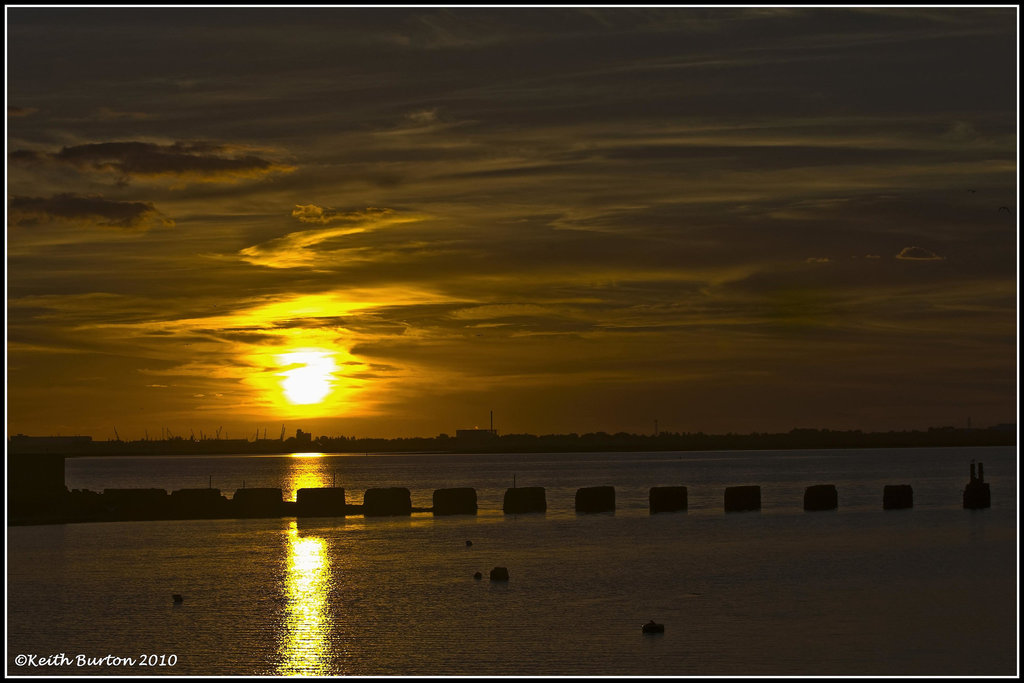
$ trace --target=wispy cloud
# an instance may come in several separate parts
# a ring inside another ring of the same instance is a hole
[[[341,212],[313,205],[297,205],[291,215],[304,223],[328,224],[337,222],[342,224],[332,227],[292,232],[278,238],[242,249],[239,253],[240,259],[253,265],[279,269],[323,266],[331,262],[332,254],[336,255],[339,250],[321,249],[321,245],[341,237],[380,229],[390,226],[422,220],[422,215],[402,215],[390,209],[370,208],[363,211]]]
[[[332,222],[341,221],[359,223],[380,219],[394,214],[393,210],[370,207],[363,211],[344,212],[335,209],[322,207],[314,204],[307,205],[296,205],[291,215],[303,223],[327,224]]]

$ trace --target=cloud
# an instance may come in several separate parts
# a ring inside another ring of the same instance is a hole
[[[17,117],[26,117],[38,112],[38,108],[26,107],[8,106],[7,113],[8,117],[16,118]]]
[[[332,239],[370,231],[391,225],[422,220],[421,216],[399,216],[392,209],[371,208],[361,211],[344,213],[312,205],[297,205],[291,215],[306,223],[326,224],[337,221],[343,224],[332,227],[293,232],[267,242],[242,249],[239,254],[242,260],[254,265],[278,268],[310,267],[327,262],[337,250],[318,251],[316,247]]]
[[[166,217],[149,202],[125,202],[106,199],[98,195],[85,196],[66,193],[49,197],[12,197],[8,203],[9,221],[15,226],[27,228],[54,221],[74,223],[78,225],[144,231],[157,226],[174,226],[174,221]]]
[[[151,118],[150,114],[144,112],[130,111],[121,111],[106,107],[100,107],[95,113],[95,117],[101,120],[107,121],[112,120],[141,120]]]
[[[443,112],[437,107],[419,109],[405,113],[400,120],[392,126],[382,130],[375,131],[373,135],[382,140],[390,140],[390,144],[399,145],[398,150],[403,151],[408,151],[404,144],[410,140],[409,136],[441,134],[460,128],[471,127],[477,122],[473,120],[457,120]],[[448,137],[442,142],[436,143],[442,148],[461,147],[468,143],[464,140],[456,140]]]
[[[945,140],[954,143],[961,143],[965,144],[974,143],[986,142],[985,138],[980,135],[973,124],[963,121],[956,121],[940,136]]]
[[[432,124],[438,121],[438,111],[436,107],[431,109],[427,109],[415,111],[407,114],[406,118],[413,123],[421,125],[427,125]]]
[[[9,155],[12,161],[31,162],[48,161],[72,166],[78,169],[116,173],[122,183],[131,178],[156,178],[171,176],[181,181],[204,182],[234,182],[244,179],[259,179],[274,173],[285,173],[293,171],[294,167],[262,158],[237,147],[208,142],[177,142],[167,145],[134,141],[94,143],[65,147],[58,152],[50,154],[17,149]]]
[[[920,247],[913,246],[911,247],[906,247],[899,252],[896,256],[897,259],[904,260],[933,261],[944,260],[945,258],[927,249]]]
[[[520,317],[543,317],[555,315],[564,315],[565,310],[555,310],[549,307],[535,304],[490,304],[456,310],[451,313],[451,318],[470,320],[483,320],[499,318]]]
[[[10,161],[22,163],[33,163],[41,161],[45,158],[44,154],[31,150],[26,150],[24,149],[11,151],[8,156]]]
[[[296,205],[291,215],[303,223],[311,223],[326,224],[337,221],[346,221],[356,223],[382,218],[394,214],[393,210],[370,207],[363,211],[342,212],[335,209],[318,206],[314,204],[307,205]]]

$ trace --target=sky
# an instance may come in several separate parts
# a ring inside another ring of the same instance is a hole
[[[6,389],[8,434],[262,438],[302,429],[317,435],[369,437],[433,436],[491,424],[501,433],[774,432],[800,428],[881,431],[1017,421],[1017,7],[693,8],[7,7]]]

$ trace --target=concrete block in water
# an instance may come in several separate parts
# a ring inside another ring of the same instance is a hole
[[[244,488],[236,491],[231,501],[234,513],[243,516],[280,516],[284,509],[282,490],[278,488]]]
[[[611,511],[615,511],[615,489],[611,486],[597,486],[595,487],[585,487],[577,490],[575,496],[575,508],[576,512],[593,513]]]
[[[153,519],[167,516],[169,509],[169,499],[166,490],[160,489],[130,488],[126,489],[103,489],[103,506],[111,512],[116,517],[123,519]]]
[[[963,492],[963,508],[968,509],[979,509],[991,507],[991,498],[989,484],[984,481],[984,472],[983,463],[978,463],[977,472],[973,460],[970,466],[970,479]]]
[[[490,575],[489,577],[491,581],[509,581],[509,573],[507,567],[495,567],[490,571]]]
[[[34,453],[30,454],[8,453],[7,464],[7,487],[9,503],[24,499],[30,502],[41,497],[60,497],[67,491],[65,485],[65,456],[57,454]]]
[[[963,508],[968,509],[981,509],[991,507],[991,497],[989,483],[976,481],[968,484],[963,491]]]
[[[102,494],[94,491],[74,489],[67,495],[67,509],[69,514],[72,519],[83,521],[102,518],[104,511],[103,498]]]
[[[838,500],[837,491],[835,485],[827,484],[808,486],[805,490],[803,506],[805,511],[833,510],[838,508]]]
[[[345,516],[346,510],[345,489],[341,487],[322,487],[318,488],[301,488],[296,493],[296,516],[318,517]]]
[[[901,509],[913,507],[913,493],[912,486],[908,485],[885,485],[883,493],[883,509]]]
[[[433,494],[433,515],[477,514],[477,495],[474,488],[447,488],[435,490]]]
[[[541,513],[546,512],[546,493],[544,487],[523,487],[521,488],[511,488],[506,490],[503,501],[503,510],[505,514],[524,513]]]
[[[368,489],[364,494],[363,516],[384,516],[411,515],[412,510],[410,493],[409,488],[397,487]]]
[[[668,487],[651,487],[649,494],[649,499],[650,513],[653,514],[661,512],[680,511],[684,511],[688,509],[688,491],[686,486],[670,486]]]
[[[173,491],[170,495],[170,507],[173,515],[177,517],[215,517],[224,514],[229,505],[227,499],[221,495],[220,490],[215,488],[198,488],[194,489],[184,489]]]
[[[760,510],[761,506],[761,491],[760,486],[753,485],[751,486],[742,486],[726,487],[724,494],[724,507],[726,512],[756,510]]]

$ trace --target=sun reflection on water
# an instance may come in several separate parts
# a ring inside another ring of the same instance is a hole
[[[288,471],[284,481],[285,485],[282,490],[286,500],[297,500],[298,491],[305,488],[322,488],[333,487],[337,485],[338,475],[328,463],[335,461],[322,453],[291,453]]]
[[[333,626],[330,621],[328,600],[331,586],[331,563],[326,542],[322,536],[300,533],[297,520],[292,522],[287,532],[287,557],[285,595],[285,617],[281,640],[282,657],[278,672],[282,675],[329,675]],[[326,486],[320,454],[302,453],[290,460],[289,483],[293,492],[303,488],[318,488]]]
[[[285,622],[283,637],[283,660],[279,668],[281,675],[325,675],[329,673],[329,661],[330,625],[328,617],[328,590],[330,582],[330,563],[327,555],[325,539],[317,536],[300,537],[297,527],[297,523],[293,521],[288,531],[288,548],[289,554],[287,566]]]

